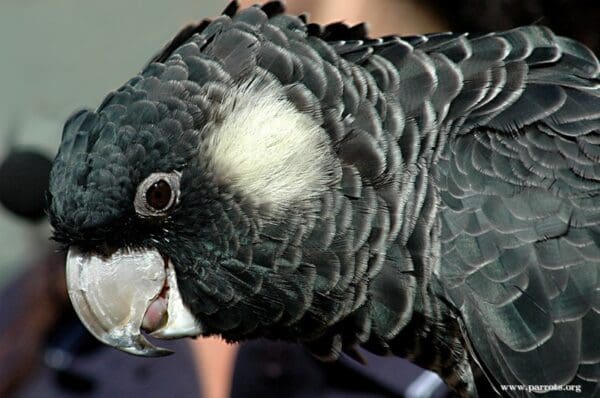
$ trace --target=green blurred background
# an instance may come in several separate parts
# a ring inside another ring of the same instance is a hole
[[[107,93],[116,88],[139,71],[149,58],[186,23],[218,14],[227,3],[223,0],[3,0],[0,4],[0,160],[11,145],[39,149],[53,157],[59,142],[63,122],[74,110],[84,107],[96,107]],[[28,227],[0,207],[0,288],[24,264],[37,254],[36,246],[43,246],[48,236],[46,225],[35,228]]]

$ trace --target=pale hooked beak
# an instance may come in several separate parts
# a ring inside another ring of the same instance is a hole
[[[170,350],[158,347],[149,342],[141,332],[142,328],[159,338],[177,338],[187,336],[196,336],[202,332],[199,324],[181,300],[173,266],[171,262],[154,249],[140,250],[119,250],[109,257],[92,254],[85,254],[75,247],[70,247],[67,257],[66,271],[68,292],[73,305],[81,321],[94,336],[104,343],[131,354],[146,356],[163,356],[173,353]]]

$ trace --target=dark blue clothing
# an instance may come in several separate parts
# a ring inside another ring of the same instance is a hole
[[[48,338],[41,366],[33,372],[17,393],[19,398],[88,397],[107,398],[132,397],[201,397],[200,384],[188,340],[161,341],[160,345],[175,350],[175,355],[159,358],[141,358],[124,353],[100,343],[87,332],[69,308]],[[443,397],[447,395],[446,388],[439,380],[403,359],[392,357],[380,357],[364,352],[368,365],[364,366],[345,356],[333,363],[323,363],[317,360],[299,345],[266,341],[256,341],[243,344],[238,352],[232,384],[231,397],[239,397],[354,398],[397,397],[407,396],[418,397]],[[14,320],[19,304],[20,283],[18,281],[0,293],[0,333]]]

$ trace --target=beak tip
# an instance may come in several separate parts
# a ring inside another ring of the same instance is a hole
[[[149,346],[125,346],[127,347],[119,346],[113,346],[116,348],[127,353],[132,354],[137,356],[152,357],[162,357],[174,354],[174,351],[165,348],[159,347],[152,345]]]

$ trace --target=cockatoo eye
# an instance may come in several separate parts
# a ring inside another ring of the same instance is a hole
[[[179,186],[181,174],[180,172],[175,171],[170,173],[154,173],[147,177],[138,187],[134,203],[136,211],[141,217],[155,217],[164,215],[178,202],[180,190]]]
[[[159,180],[152,185],[150,187],[146,192],[146,202],[149,206],[158,211],[162,211],[170,205],[172,196],[172,191],[170,186],[167,182],[163,180]]]

